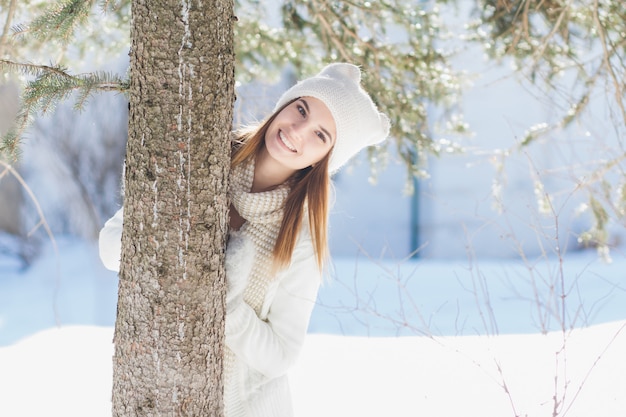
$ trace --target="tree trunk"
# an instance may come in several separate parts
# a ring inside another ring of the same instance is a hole
[[[201,3],[190,0],[134,0],[132,4],[130,112],[125,184],[124,221],[117,318],[114,337],[115,347],[112,402],[114,416],[219,416],[223,415],[222,392],[222,369],[224,313],[223,307],[224,281],[223,259],[227,228],[227,183],[230,160],[229,132],[231,128],[234,95],[233,0],[221,0]]]

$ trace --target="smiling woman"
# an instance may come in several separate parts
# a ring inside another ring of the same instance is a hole
[[[379,112],[369,96],[360,86],[360,69],[352,64],[338,63],[327,66],[316,76],[303,80],[285,92],[279,100],[273,114],[263,123],[234,133],[229,195],[230,203],[230,231],[226,257],[227,293],[226,297],[225,364],[224,404],[226,417],[253,416],[293,416],[286,373],[294,363],[302,347],[327,256],[327,224],[328,220],[330,176],[363,148],[381,142],[387,137],[390,128],[388,117]],[[101,232],[100,251],[104,264],[111,269],[119,268],[122,209],[109,221]]]
[[[267,164],[273,167],[277,172],[282,170],[282,177],[277,177],[274,181],[280,183],[285,181],[297,171],[315,165],[332,149],[336,135],[336,125],[333,117],[327,106],[320,100],[313,97],[304,97],[296,100],[284,108],[269,125],[265,137],[265,146],[257,157],[257,164]]]

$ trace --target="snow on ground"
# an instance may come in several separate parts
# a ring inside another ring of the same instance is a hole
[[[440,416],[475,415],[483,417],[527,416],[626,416],[626,361],[622,360],[626,345],[626,295],[624,280],[626,261],[617,255],[613,264],[603,264],[591,253],[578,253],[565,257],[561,275],[558,260],[541,261],[531,265],[495,261],[469,265],[463,262],[336,260],[334,281],[324,285],[300,361],[291,374],[294,401],[298,416]],[[33,266],[23,271],[15,260],[0,256],[0,417],[110,416],[112,335],[116,300],[116,277],[99,264],[95,245],[71,239],[58,239],[58,256],[50,246]],[[565,308],[558,303],[561,289],[567,294]],[[564,314],[567,331],[558,331]]]
[[[431,339],[427,337],[369,338],[332,335],[309,335],[298,365],[290,375],[297,417],[326,416],[416,416],[443,417],[468,415],[485,417],[524,416],[553,416],[554,394],[559,401],[558,414],[572,417],[623,416],[626,411],[626,362],[622,359],[626,346],[626,320],[591,327],[569,333],[565,345],[560,333],[515,335],[493,337],[475,336],[446,337]],[[71,326],[46,330],[7,347],[0,348],[0,415],[8,417],[56,416],[61,417],[109,417],[110,410],[112,327]],[[503,383],[507,386],[510,396],[504,392]]]
[[[292,388],[298,417],[325,416],[423,416],[434,417],[475,416],[488,417],[523,416],[616,417],[626,415],[626,361],[622,358],[626,347],[626,320],[595,326],[569,334],[565,344],[560,333],[512,335],[494,337],[476,336],[445,337],[432,339],[424,337],[388,338],[340,337],[332,335],[310,335],[299,364],[292,374]],[[558,413],[553,414],[555,393],[560,403],[557,407]],[[508,387],[510,397],[504,392],[503,383]]]

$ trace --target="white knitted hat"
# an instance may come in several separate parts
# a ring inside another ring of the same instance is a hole
[[[388,135],[390,127],[389,117],[379,111],[369,96],[360,86],[361,72],[357,66],[345,63],[335,63],[327,66],[316,76],[302,80],[288,90],[281,96],[276,105],[275,111],[290,101],[302,97],[310,96],[321,100],[329,109],[336,124],[336,141],[329,163],[329,170],[331,174],[337,171],[352,157],[365,147],[382,142]]]

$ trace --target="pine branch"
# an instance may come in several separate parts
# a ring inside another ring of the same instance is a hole
[[[27,82],[21,98],[21,106],[15,124],[15,128],[2,138],[0,145],[0,152],[8,155],[10,159],[17,159],[19,138],[30,124],[34,116],[39,113],[44,114],[55,108],[57,104],[69,98],[73,93],[77,93],[74,107],[78,110],[82,109],[90,96],[95,93],[103,91],[112,91],[125,92],[129,86],[129,81],[114,74],[101,72],[72,75],[63,67],[51,65],[23,64],[8,60],[0,59],[0,69],[7,69],[12,72],[19,72],[34,78]]]
[[[0,142],[0,162],[5,158],[9,161],[15,161],[19,159],[20,153],[18,144],[19,140],[16,130],[12,130],[3,136]]]
[[[10,60],[0,59],[0,68],[5,68],[11,72],[19,72],[25,75],[35,77],[35,79],[28,82],[24,91],[22,99],[27,107],[35,107],[45,112],[48,106],[42,106],[41,103],[53,103],[65,98],[74,91],[78,90],[82,93],[88,95],[97,91],[118,91],[123,92],[128,89],[128,81],[123,79],[119,76],[110,73],[100,72],[72,75],[68,73],[66,68],[60,66],[25,63],[18,63]]]
[[[67,0],[53,4],[40,16],[36,18],[28,25],[22,24],[16,25],[12,28],[15,35],[22,35],[29,34],[40,40],[59,39],[66,45],[72,38],[77,27],[84,24],[88,19],[94,0]]]
[[[55,73],[60,76],[64,76],[71,77],[63,68],[59,67],[38,64],[24,63],[19,63],[11,60],[5,59],[0,59],[0,68],[5,69],[10,72],[20,73],[24,75],[36,76],[37,77],[41,76],[46,73]]]

